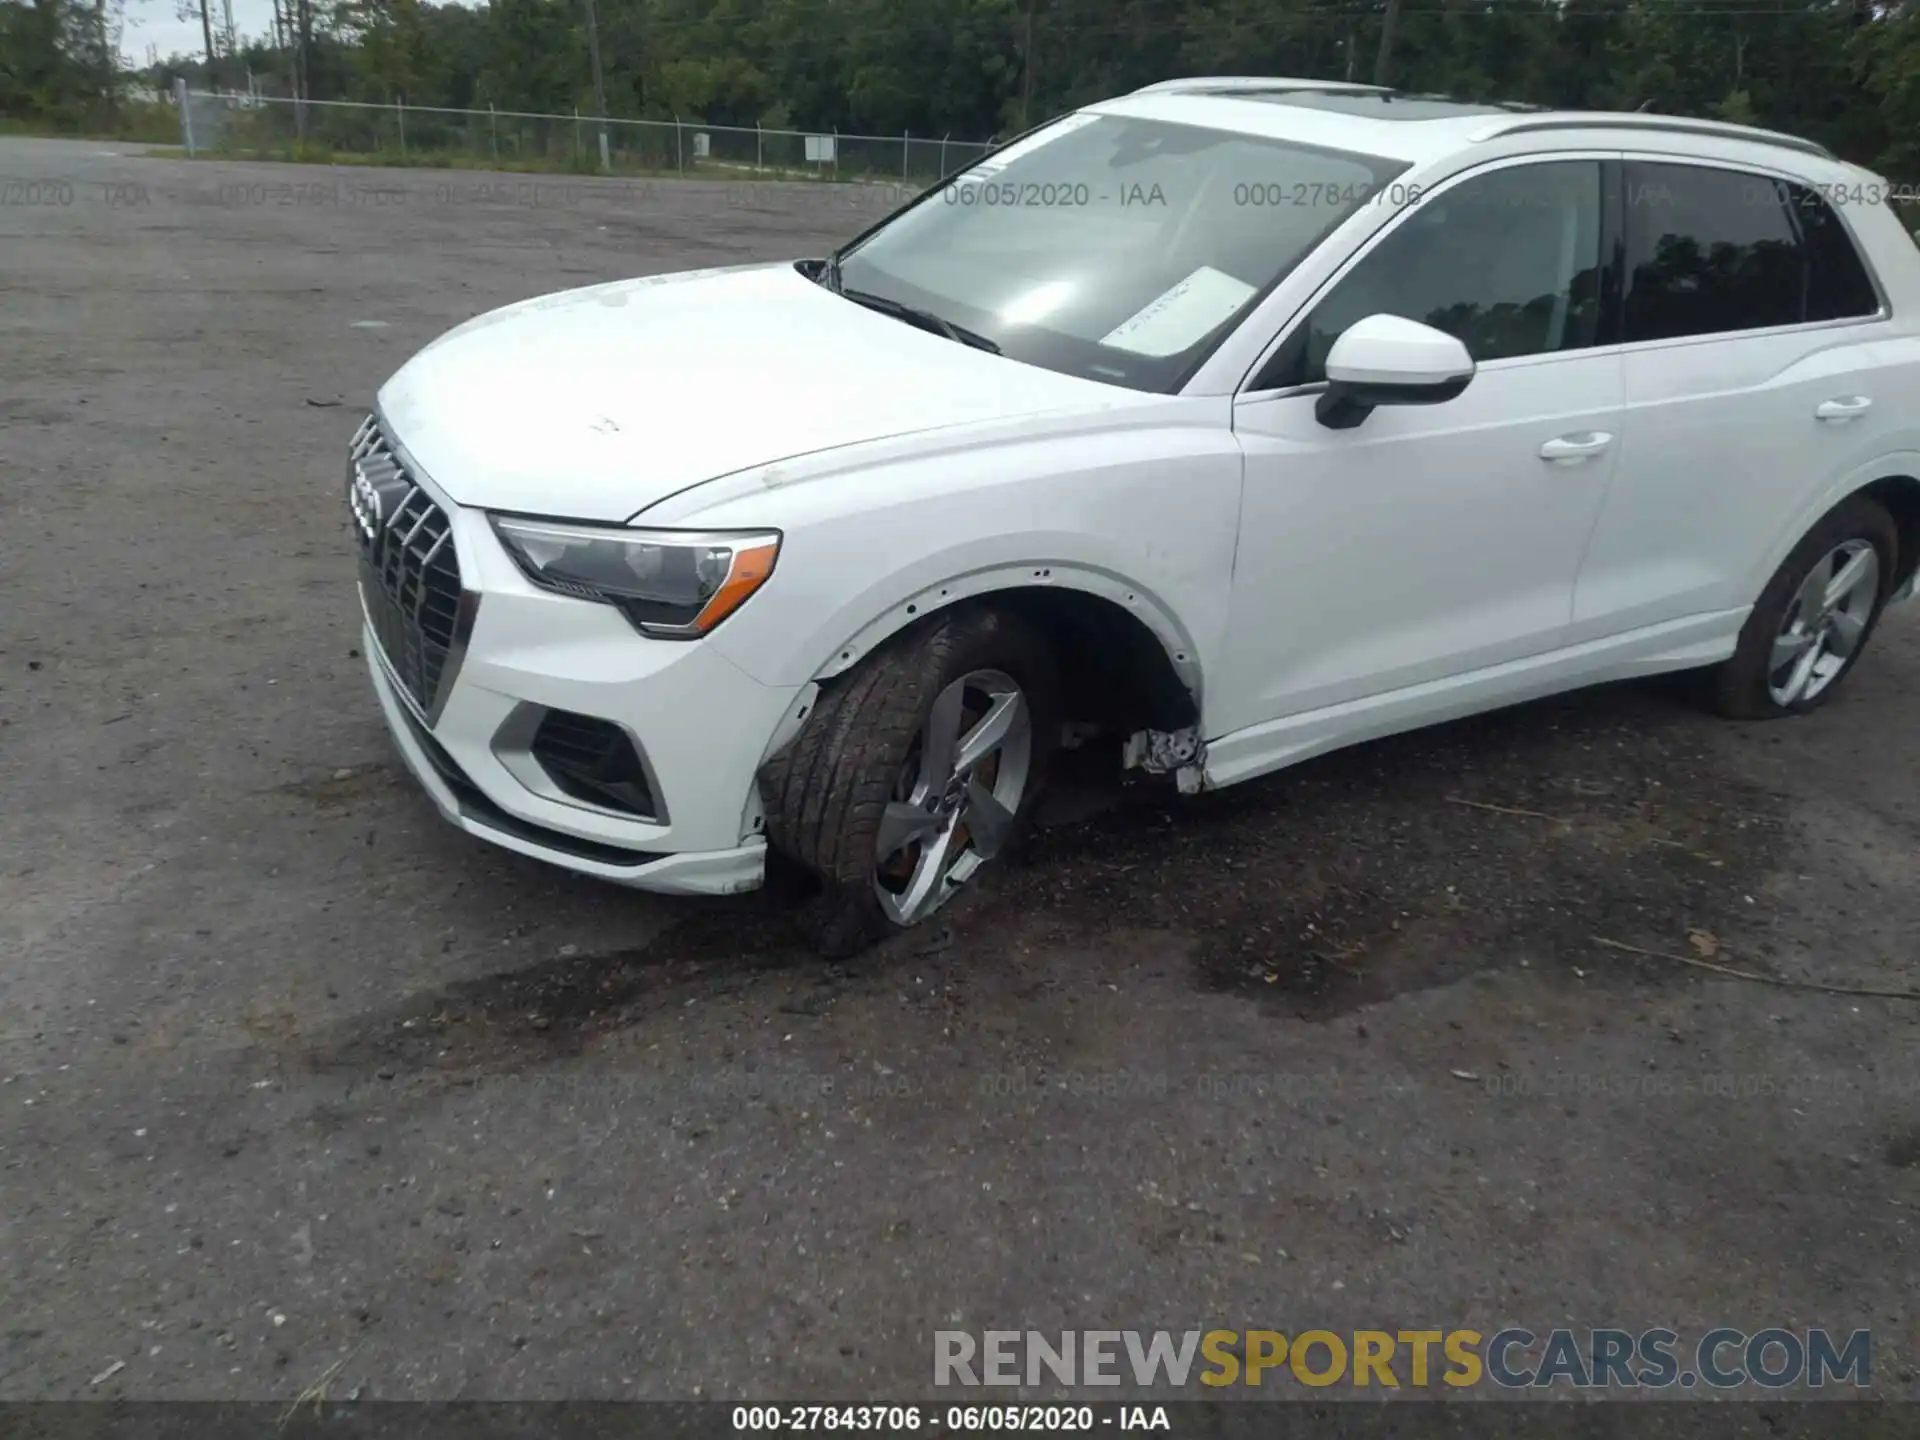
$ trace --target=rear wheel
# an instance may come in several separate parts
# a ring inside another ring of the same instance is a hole
[[[988,608],[941,614],[872,656],[826,691],[796,741],[767,767],[762,779],[770,843],[819,879],[820,891],[800,912],[810,939],[826,955],[848,955],[886,932],[919,924],[946,904],[980,869],[1016,845],[1029,819],[1057,738],[1060,702],[1054,661],[1043,639],[1012,616]]]
[[[1897,529],[1886,509],[1872,499],[1857,497],[1840,505],[1812,529],[1781,565],[1747,619],[1735,655],[1714,673],[1716,709],[1734,719],[1767,719],[1808,712],[1826,701],[1863,651],[1888,596],[1897,561]]]

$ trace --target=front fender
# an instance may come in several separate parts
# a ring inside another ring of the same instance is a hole
[[[953,553],[936,558],[935,565],[950,561],[956,567],[950,576],[882,601],[884,592],[900,590],[898,585],[875,586],[848,610],[853,614],[873,612],[875,617],[830,649],[811,678],[821,681],[845,672],[899,631],[929,615],[970,599],[1019,588],[1049,588],[1075,590],[1113,602],[1141,620],[1160,642],[1176,674],[1198,700],[1201,695],[1202,671],[1197,644],[1176,615],[1146,586],[1110,571],[1059,559],[959,568],[967,556]]]
[[[765,685],[797,687],[844,672],[898,630],[945,606],[1013,587],[1076,589],[1110,601],[1138,618],[1161,642],[1176,672],[1196,695],[1224,641],[1239,518],[1242,457],[1220,401],[1169,401],[1154,424],[903,456],[798,483],[736,489],[711,506],[673,515],[675,525],[778,528],[785,539],[767,587],[711,635],[708,642]]]

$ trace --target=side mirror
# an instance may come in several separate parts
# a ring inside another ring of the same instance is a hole
[[[1475,374],[1475,363],[1460,340],[1425,324],[1380,312],[1357,321],[1336,338],[1325,364],[1328,387],[1316,404],[1316,418],[1328,428],[1351,428],[1360,424],[1377,405],[1440,404],[1461,394]]]

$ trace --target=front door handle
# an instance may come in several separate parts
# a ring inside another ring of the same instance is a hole
[[[1604,432],[1586,432],[1558,437],[1543,444],[1538,451],[1541,459],[1563,466],[1576,465],[1602,454],[1611,446],[1614,436]]]
[[[1856,396],[1830,399],[1816,406],[1814,413],[1817,420],[1829,422],[1844,422],[1863,416],[1871,407],[1872,401],[1868,396]]]

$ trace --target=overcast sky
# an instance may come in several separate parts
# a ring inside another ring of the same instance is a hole
[[[175,18],[179,0],[126,0],[121,48],[128,63],[144,67],[149,61],[149,46],[153,47],[161,61],[176,53],[200,57],[204,51],[203,33],[198,17],[197,0],[189,20]],[[272,26],[272,0],[208,0],[216,29],[223,23],[223,5],[230,4],[234,26],[243,38],[267,36]]]
[[[121,46],[123,54],[131,64],[146,65],[151,45],[161,60],[179,52],[199,57],[205,48],[196,5],[192,20],[176,19],[177,0],[127,0]],[[272,0],[210,0],[212,18],[217,28],[223,21],[222,3],[231,3],[234,25],[242,36],[264,35],[271,30]]]

